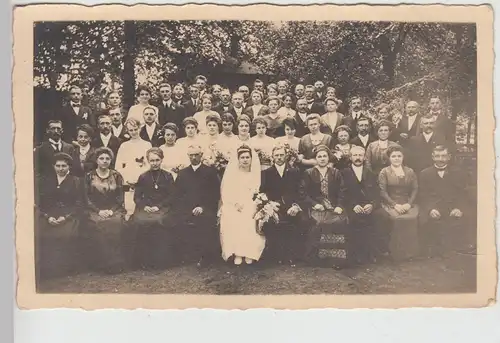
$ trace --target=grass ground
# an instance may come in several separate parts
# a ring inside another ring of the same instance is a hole
[[[186,265],[162,271],[136,271],[115,275],[102,275],[86,273],[42,282],[39,286],[39,291],[45,293],[132,293],[155,294],[187,293],[194,294],[315,294],[386,294],[475,292],[476,284],[476,257],[474,253],[455,253],[447,257],[427,259],[420,259],[399,263],[385,262],[337,271],[332,268],[323,268],[299,266],[295,267],[280,265],[265,267],[236,268],[224,264],[199,269],[194,265]]]

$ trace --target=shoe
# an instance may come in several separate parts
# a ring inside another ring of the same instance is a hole
[[[238,256],[235,256],[234,260],[234,264],[237,265],[241,265],[243,261],[242,257]]]
[[[246,264],[250,265],[251,264],[255,261],[254,260],[250,258],[244,258]]]

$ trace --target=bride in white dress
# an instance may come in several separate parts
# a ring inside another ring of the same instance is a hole
[[[222,181],[221,190],[221,197],[222,201],[220,223],[220,233],[223,259],[227,261],[230,257],[234,255],[234,262],[237,266],[243,262],[250,264],[259,259],[265,246],[265,237],[260,235],[256,231],[256,222],[253,218],[256,211],[256,206],[253,200],[253,195],[259,191],[261,180],[261,171],[259,158],[256,152],[247,145],[243,144],[234,151],[230,159]]]

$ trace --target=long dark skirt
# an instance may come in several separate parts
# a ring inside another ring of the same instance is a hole
[[[383,205],[381,209],[377,211],[380,233],[385,236],[381,241],[383,245],[382,249],[387,251],[389,253],[393,260],[399,261],[408,259],[419,255],[418,213],[419,210],[417,205],[414,205],[409,212],[403,215],[399,215],[394,209]]]
[[[305,255],[310,264],[333,265],[340,267],[346,266],[348,259],[348,243],[347,230],[348,220],[345,214],[338,215],[331,211],[318,211],[312,210],[310,214],[315,223],[310,226],[306,236],[306,250]]]
[[[43,217],[38,217],[35,227],[35,264],[37,279],[39,281],[57,277],[61,277],[76,274],[79,270],[81,260],[78,242],[78,230],[80,223],[78,219],[72,218],[67,219],[65,222],[55,226],[48,223],[47,219]]]
[[[374,217],[373,213],[368,215],[364,214],[357,214],[353,212],[349,214],[349,244],[350,258],[353,263],[362,264],[372,262],[377,256],[377,248],[375,243],[377,240],[377,233],[375,229]]]
[[[304,256],[304,240],[306,221],[299,214],[295,217],[285,216],[280,217],[280,221],[278,224],[271,222],[266,223],[264,227],[264,232],[266,239],[266,246],[263,255],[263,261],[269,262],[273,261],[292,262],[302,260]]]
[[[88,219],[87,226],[88,238],[92,248],[88,253],[91,270],[107,273],[117,273],[122,272],[130,266],[133,249],[134,228],[126,224],[123,212],[117,212],[111,218],[103,219],[96,213],[91,213]]]
[[[155,213],[148,213],[143,210],[136,209],[131,219],[130,225],[135,226],[136,237],[135,238],[134,265],[136,267],[150,269],[161,269],[173,265],[173,247],[174,243],[171,229],[168,224],[168,215],[166,210],[160,210]]]

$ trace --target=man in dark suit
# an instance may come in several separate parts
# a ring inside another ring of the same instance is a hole
[[[124,123],[127,113],[120,108],[114,109],[108,109],[105,113],[110,116],[112,122],[111,131],[114,136],[120,139],[121,142],[127,141],[131,138],[127,133],[125,128]]]
[[[188,146],[188,154],[191,164],[187,167],[179,171],[175,184],[175,210],[176,226],[176,231],[180,237],[179,247],[182,251],[189,250],[188,255],[195,257],[200,267],[203,264],[216,256],[217,252],[216,248],[219,240],[216,223],[218,204],[220,197],[220,184],[217,171],[213,168],[201,163],[203,154],[201,146]]]
[[[279,224],[269,222],[265,224],[264,229],[267,244],[266,251],[267,258],[277,261],[281,263],[286,261],[292,265],[304,255],[301,249],[303,240],[304,228],[306,224],[307,214],[301,209],[305,208],[303,204],[304,198],[300,190],[301,172],[296,168],[290,167],[286,160],[286,154],[284,146],[276,146],[271,153],[275,164],[262,172],[262,176],[260,192],[265,193],[270,201],[274,201],[280,204],[279,213]]]
[[[326,98],[325,86],[323,81],[319,80],[314,83],[314,85],[315,91],[314,96],[317,102],[318,102],[322,103]]]
[[[64,128],[64,133],[62,137],[63,141],[72,142],[76,140],[77,132],[77,127],[83,124],[88,124],[95,128],[96,122],[95,115],[90,108],[82,104],[82,89],[77,86],[71,86],[70,91],[70,103],[62,108],[60,112],[56,115],[56,119],[61,121]]]
[[[54,171],[53,166],[53,158],[56,153],[62,152],[67,154],[72,157],[76,168],[79,166],[79,158],[76,154],[76,150],[74,145],[63,141],[61,138],[63,134],[63,123],[59,120],[50,120],[46,132],[46,140],[34,149],[34,170],[37,178],[44,177],[51,174]],[[75,170],[71,170],[72,174],[80,174]]]
[[[371,134],[371,122],[369,118],[363,117],[357,120],[357,135],[352,138],[350,142],[351,144],[363,147],[365,150],[369,144],[378,139]]]
[[[224,88],[221,90],[220,97],[220,101],[214,108],[213,106],[213,110],[217,112],[221,115],[224,113],[230,113],[232,114],[233,105],[231,103],[231,94],[228,88]]]
[[[436,146],[431,153],[434,165],[425,169],[420,173],[419,188],[419,198],[420,206],[419,217],[421,237],[421,245],[424,249],[423,253],[428,256],[439,255],[455,250],[465,250],[475,243],[475,233],[474,226],[466,225],[466,209],[476,204],[467,204],[464,189],[464,182],[465,178],[462,172],[457,168],[449,165],[451,155],[445,146]]]
[[[406,149],[407,153],[408,166],[412,168],[417,174],[426,168],[431,167],[434,163],[432,153],[435,147],[439,145],[446,145],[446,141],[443,136],[442,136],[434,130],[436,119],[433,115],[423,116],[420,120],[421,132],[418,136],[411,137],[408,141]]]
[[[362,102],[361,97],[355,96],[351,98],[348,114],[344,116],[343,121],[343,125],[347,125],[351,129],[352,135],[357,135],[357,123],[359,119],[363,117],[365,118],[369,118],[368,112],[362,109]]]
[[[158,116],[158,121],[161,126],[169,122],[176,124],[178,127],[182,127],[182,121],[185,117],[184,107],[175,103],[172,99],[172,92],[171,87],[168,83],[164,83],[160,85],[159,90],[161,101],[157,105],[159,111]]]
[[[430,98],[429,107],[430,110],[429,114],[436,117],[436,121],[434,129],[436,133],[444,137],[448,144],[455,144],[456,134],[456,127],[452,120],[448,116],[448,115],[442,107],[442,104],[440,98],[436,96]]]
[[[194,114],[202,109],[201,104],[201,102],[199,94],[200,90],[199,89],[196,85],[191,85],[189,88],[190,97],[189,98],[183,105],[186,117],[192,117]]]
[[[326,111],[323,102],[320,101],[315,99],[315,87],[312,85],[307,85],[305,88],[305,98],[307,102],[307,107],[309,111],[309,113],[316,113],[321,115],[325,113]]]
[[[406,114],[401,120],[398,126],[399,138],[399,143],[403,146],[405,146],[411,137],[417,136],[420,132],[420,122],[421,116],[419,113],[419,106],[417,102],[413,101],[409,101],[406,106]]]
[[[184,97],[185,90],[184,92],[184,87],[181,83],[177,83],[173,88],[172,97],[172,101],[173,99],[174,103],[182,107],[185,100]]]
[[[238,92],[242,94],[243,96],[242,106],[243,108],[244,109],[252,105],[250,99],[250,91],[248,86],[244,85],[243,85],[238,88]]]
[[[251,113],[245,113],[245,107],[243,106],[244,98],[244,94],[240,92],[234,92],[231,99],[232,102],[230,110],[226,113],[230,113],[234,118],[235,122],[239,119],[242,114],[245,114],[249,116],[252,121],[253,117]]]
[[[355,146],[351,148],[351,166],[342,170],[342,174],[344,182],[346,188],[345,199],[346,208],[349,219],[350,234],[348,241],[350,242],[351,262],[354,264],[362,264],[374,261],[376,257],[376,236],[374,222],[374,211],[378,204],[378,189],[376,175],[364,165],[365,149],[359,146]]]
[[[307,105],[307,101],[305,98],[301,98],[297,100],[297,104],[296,109],[297,111],[294,117],[296,121],[297,125],[296,126],[296,132],[295,136],[296,136],[300,138],[311,132],[307,126],[306,119],[307,115],[311,113],[308,109]]]
[[[157,121],[157,115],[154,107],[146,107],[143,114],[144,118],[145,124],[140,131],[140,136],[142,139],[151,143],[152,147],[159,147],[166,142],[165,141],[161,131],[162,131]]]
[[[111,168],[114,168],[117,154],[121,143],[120,139],[114,136],[111,131],[111,119],[109,115],[100,115],[98,119],[98,127],[99,133],[92,142],[92,146],[95,148],[103,147],[107,147],[111,149],[114,154],[114,158],[111,164]]]

